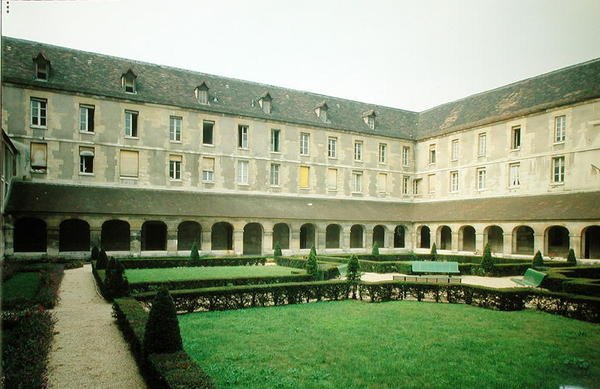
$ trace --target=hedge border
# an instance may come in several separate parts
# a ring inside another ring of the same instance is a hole
[[[600,278],[591,278],[588,276],[594,276],[598,277],[600,274],[600,266],[595,266],[573,266],[549,269],[542,283],[543,287],[552,291],[557,292],[576,294],[587,295],[596,297],[600,297]]]
[[[59,300],[58,292],[64,273],[64,266],[59,264],[38,264],[34,265],[18,265],[13,275],[20,272],[39,272],[40,276],[39,287],[33,299],[18,299],[6,300],[2,299],[2,310],[26,309],[33,306],[40,305],[47,309],[51,309],[55,307]]]
[[[126,269],[160,268],[183,267],[226,266],[252,266],[265,265],[267,256],[239,256],[237,257],[202,257],[193,261],[188,258],[183,257],[167,258],[118,258]]]

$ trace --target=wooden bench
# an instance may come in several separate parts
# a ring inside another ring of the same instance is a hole
[[[545,273],[535,270],[531,268],[528,268],[525,273],[522,279],[516,278],[511,278],[512,281],[516,283],[524,286],[535,287],[539,287],[546,275]]]
[[[393,280],[397,281],[412,282],[422,282],[437,283],[452,284],[461,283],[461,277],[453,276],[446,276],[424,275],[407,275],[405,276],[393,276]]]
[[[460,272],[458,268],[458,262],[450,262],[442,261],[444,262],[430,261],[411,261],[412,273],[439,273],[448,274],[452,273],[455,274],[459,274]]]

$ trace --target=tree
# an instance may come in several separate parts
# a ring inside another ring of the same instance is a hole
[[[319,269],[317,260],[317,256],[315,247],[313,246],[308,257],[308,259],[306,263],[306,269],[307,273],[313,277],[314,279],[318,279],[319,275]]]
[[[124,274],[125,270],[124,266],[117,260],[111,257],[106,267],[104,285],[104,289],[108,298],[113,299],[119,297],[125,296],[129,294],[129,284],[127,279]]]
[[[490,274],[492,271],[494,267],[495,262],[493,256],[492,258],[491,250],[489,244],[486,244],[482,258],[481,263],[481,269],[482,267],[485,273],[486,274]]]
[[[348,264],[346,276],[347,280],[351,285],[352,293],[352,298],[356,300],[356,293],[358,284],[360,280],[361,275],[360,270],[360,266],[358,258],[354,253],[350,257]]]
[[[99,251],[98,247],[94,245],[91,250],[91,261],[97,262],[98,260],[100,251]]]
[[[282,251],[281,246],[278,240],[275,244],[274,251],[274,258],[277,259],[282,257]]]
[[[163,288],[158,292],[153,301],[144,332],[143,349],[146,354],[159,353],[171,353],[183,350],[183,346],[174,303],[167,289]]]
[[[379,250],[379,246],[377,242],[375,242],[372,247],[372,256],[377,257],[380,255]]]
[[[436,261],[437,259],[437,252],[436,245],[434,242],[431,248],[430,257],[431,257],[431,261]]]
[[[190,257],[190,262],[193,263],[197,262],[200,258],[198,250],[197,243],[194,241],[191,248]]]
[[[576,265],[577,262],[575,254],[573,249],[570,249],[567,258],[567,263],[571,264],[572,265]]]
[[[538,250],[535,254],[533,258],[532,265],[532,267],[536,268],[537,267],[541,267],[544,265],[543,262],[543,258],[541,252]]]
[[[108,258],[106,252],[102,249],[101,249],[98,254],[98,258],[96,262],[96,269],[106,269],[108,265]]]

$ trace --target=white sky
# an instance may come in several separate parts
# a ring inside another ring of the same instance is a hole
[[[2,0],[2,34],[15,37],[215,74],[417,111],[559,68],[600,57],[600,0],[426,0],[400,1],[306,0],[138,1],[130,0],[96,1],[9,1],[9,14],[5,13],[7,0]]]

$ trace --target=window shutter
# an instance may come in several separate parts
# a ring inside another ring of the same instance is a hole
[[[337,169],[329,169],[328,172],[328,177],[327,179],[328,181],[327,186],[328,184],[328,189],[337,189]]]
[[[138,177],[138,151],[121,150],[120,171],[120,175],[124,177]]]
[[[31,157],[30,155],[31,161],[31,167],[47,167],[47,144],[43,143],[31,143],[31,151],[30,149]]]
[[[300,166],[300,187],[304,188],[308,188],[309,186],[309,167],[307,166]]]

